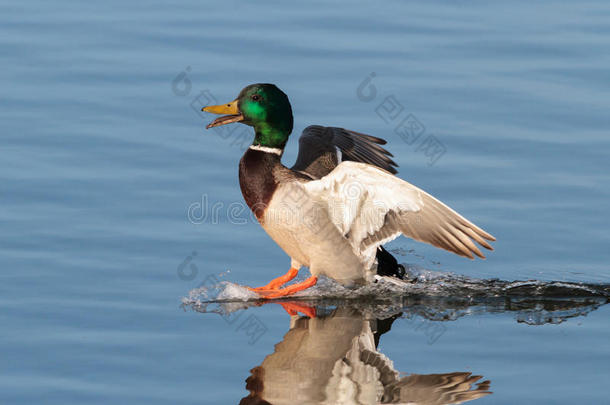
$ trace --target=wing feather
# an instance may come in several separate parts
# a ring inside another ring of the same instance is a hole
[[[493,241],[495,238],[429,194],[381,169],[357,162],[344,162],[322,179],[306,183],[305,187],[313,199],[327,207],[331,219],[335,225],[350,241],[355,250],[366,255],[378,246],[403,234],[416,240],[428,243],[465,257],[473,259],[475,255],[481,258],[485,257],[474,242],[490,250],[494,250],[487,241]]]
[[[328,174],[342,161],[353,161],[371,164],[379,167],[392,173],[396,173],[397,164],[390,158],[394,156],[381,146],[386,144],[385,140],[372,136],[336,127],[327,127],[316,125],[306,127],[299,139],[299,152],[292,170],[304,172],[316,178],[320,178]],[[339,159],[337,151],[342,153]]]

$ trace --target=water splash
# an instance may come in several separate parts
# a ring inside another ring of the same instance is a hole
[[[385,318],[400,313],[404,316],[417,316],[436,321],[451,321],[461,317],[485,313],[515,312],[517,322],[535,325],[550,323],[560,323],[570,318],[585,315],[610,301],[610,285],[533,280],[521,281],[508,281],[496,279],[479,279],[442,272],[428,270],[417,266],[407,265],[405,279],[401,280],[391,277],[377,277],[375,283],[356,288],[346,287],[326,277],[320,277],[317,285],[283,300],[263,300],[255,293],[243,286],[226,281],[194,289],[182,300],[183,304],[199,312],[225,314],[272,302],[299,301],[315,307],[319,313],[347,304],[358,307],[374,317]]]

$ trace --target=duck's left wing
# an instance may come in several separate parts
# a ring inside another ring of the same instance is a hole
[[[473,241],[490,250],[494,250],[487,241],[494,241],[494,237],[481,229],[447,206],[422,190],[383,170],[369,165],[355,162],[342,162],[330,174],[318,180],[307,182],[303,184],[311,200],[328,213],[332,222],[351,243],[355,250],[367,256],[378,246],[403,234],[416,240],[428,243],[465,257],[474,258],[473,254],[485,258]]]
[[[352,161],[370,164],[384,169],[395,174],[397,165],[391,158],[392,154],[381,146],[387,142],[380,138],[336,127],[328,127],[313,125],[306,128],[299,139],[299,150],[296,162],[291,169],[306,173],[314,178],[320,178],[327,175],[342,161]]]

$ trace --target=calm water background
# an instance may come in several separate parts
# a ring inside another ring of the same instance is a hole
[[[0,402],[8,404],[129,403],[166,404],[234,404],[247,394],[243,381],[288,330],[288,316],[275,304],[251,310],[269,329],[255,344],[219,316],[182,311],[179,300],[208,276],[230,270],[226,278],[245,284],[260,284],[288,269],[289,260],[256,224],[234,225],[225,216],[195,224],[187,219],[187,208],[204,199],[226,211],[230,203],[242,201],[237,180],[237,163],[242,153],[239,129],[226,139],[202,127],[213,118],[200,116],[191,106],[205,89],[222,102],[232,100],[242,87],[252,82],[274,82],[290,96],[295,114],[295,135],[311,123],[341,126],[386,138],[400,168],[400,176],[432,193],[499,238],[487,261],[470,261],[401,238],[390,246],[416,250],[400,260],[471,277],[610,282],[609,152],[610,8],[606,1],[491,4],[484,2],[318,3],[285,5],[275,1],[264,6],[230,1],[208,5],[198,2],[8,2],[0,1],[0,210],[2,271],[0,277]],[[610,324],[608,306],[560,325],[526,326],[509,314],[472,315],[446,324],[447,332],[432,346],[420,332],[399,320],[379,346],[401,371],[420,373],[471,371],[491,380],[494,394],[476,402],[482,404],[548,403],[607,403]],[[386,123],[374,110],[391,94],[421,125],[447,149],[435,164],[393,132],[396,122]],[[358,100],[355,90],[372,71],[378,96],[371,103]],[[177,269],[193,251],[194,280],[179,279]],[[296,139],[291,140],[283,160],[291,165],[296,154]],[[191,86],[171,84],[184,71]]]

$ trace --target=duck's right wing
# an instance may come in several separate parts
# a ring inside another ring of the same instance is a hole
[[[296,171],[303,172],[314,178],[321,178],[330,173],[340,162],[351,161],[365,163],[379,167],[391,173],[397,173],[396,167],[398,166],[391,158],[392,154],[381,146],[387,142],[380,138],[336,127],[327,127],[314,125],[306,128],[299,139],[299,150],[296,162],[291,169]]]
[[[312,201],[328,215],[335,226],[350,242],[356,251],[363,253],[366,257],[379,246],[403,234],[413,239],[431,244],[465,257],[474,258],[473,254],[485,258],[473,241],[490,250],[494,248],[486,241],[494,241],[495,238],[429,194],[413,185],[387,172],[373,166],[355,162],[343,162],[329,174],[319,180],[306,182],[303,186]]]

